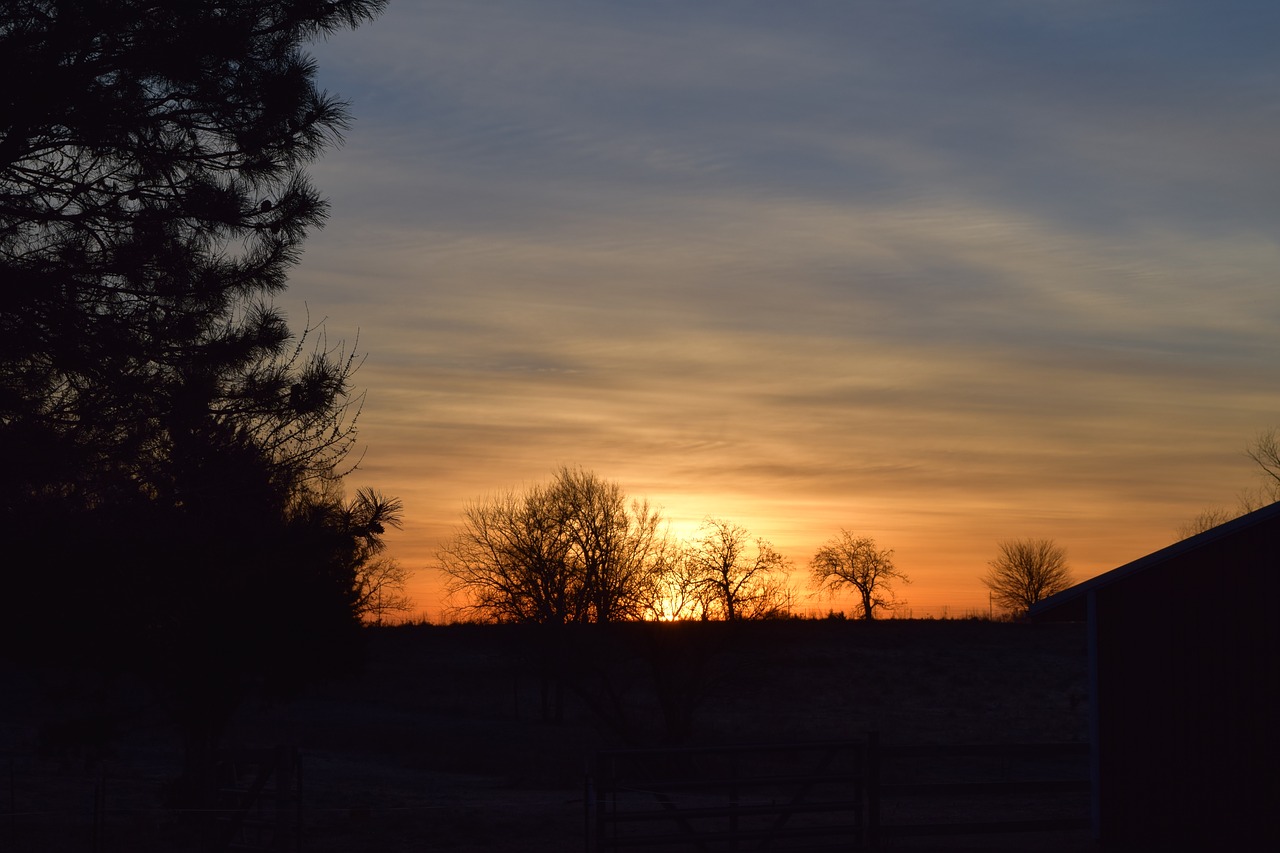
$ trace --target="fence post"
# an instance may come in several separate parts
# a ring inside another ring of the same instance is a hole
[[[11,839],[16,839],[17,835],[16,785],[16,770],[14,757],[10,754],[8,762],[9,775],[8,820],[9,835]]]
[[[739,816],[738,812],[740,804],[739,777],[739,752],[731,752],[730,757],[730,777],[731,781],[730,796],[730,806],[731,810],[730,821],[731,849],[736,853],[739,849]]]
[[[876,851],[880,850],[880,749],[878,732],[872,731],[867,734],[866,775],[867,834],[866,845],[869,850]]]
[[[294,805],[294,818],[295,828],[293,849],[295,853],[301,853],[303,846],[302,838],[303,830],[303,789],[301,759],[301,748],[293,746],[295,798]]]
[[[99,764],[98,778],[95,783],[92,813],[92,850],[96,853],[100,853],[105,844],[106,800],[106,776],[105,761]]]
[[[584,853],[590,853],[592,837],[592,822],[595,812],[592,770],[590,759],[586,763],[584,778],[584,794],[583,798],[584,806]]]
[[[592,801],[594,806],[594,843],[593,847],[595,851],[603,851],[607,848],[606,829],[606,820],[607,798],[610,792],[616,785],[616,778],[606,774],[606,762],[610,760],[605,754],[597,754],[595,762],[595,775],[592,781],[594,789],[594,796]]]
[[[275,752],[275,813],[274,818],[275,842],[273,846],[281,853],[288,853],[290,846],[290,821],[292,809],[289,808],[292,791],[294,755],[291,749],[283,745],[277,745]]]

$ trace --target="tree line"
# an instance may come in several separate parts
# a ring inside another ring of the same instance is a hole
[[[672,538],[659,512],[644,501],[630,500],[618,485],[579,468],[561,467],[549,482],[476,500],[464,508],[460,530],[438,556],[451,594],[464,614],[491,621],[560,624],[641,620],[735,620],[776,618],[791,613],[798,593],[791,582],[791,562],[769,542],[728,519],[708,517],[691,541]],[[893,563],[891,551],[878,548],[872,539],[843,531],[820,549],[810,565],[810,577],[823,592],[856,591],[858,614],[868,621],[901,604],[894,597],[893,585],[910,581]]]
[[[461,612],[493,621],[564,623],[645,619],[756,619],[789,615],[798,593],[790,583],[791,565],[765,540],[752,537],[744,528],[724,519],[708,518],[692,542],[674,541],[666,535],[658,513],[644,503],[628,503],[620,488],[587,472],[562,468],[548,485],[475,502],[465,509],[463,529],[439,556],[452,594],[462,599]],[[910,580],[892,561],[892,551],[880,549],[873,539],[842,530],[817,550],[809,564],[809,580],[816,593],[854,593],[856,614],[867,621],[905,604],[894,596],[893,584]],[[992,607],[1013,618],[1074,583],[1064,548],[1050,538],[1001,540],[980,581],[989,590]],[[1189,538],[1280,499],[1280,427],[1262,431],[1243,451],[1254,464],[1259,483],[1238,493],[1236,507],[1211,506],[1177,528],[1178,539]]]
[[[791,562],[769,542],[730,520],[709,516],[690,540],[672,537],[659,512],[646,501],[629,499],[619,485],[582,469],[561,466],[547,482],[478,499],[466,505],[458,532],[437,555],[456,613],[484,621],[554,625],[630,621],[720,620],[727,621],[778,618],[791,615],[799,597]],[[807,578],[813,596],[853,595],[854,616],[871,621],[904,606],[896,591],[911,580],[893,561],[893,550],[881,548],[874,539],[842,529],[816,550],[808,565]],[[981,579],[1002,611],[1015,616],[1072,584],[1065,549],[1048,539],[1021,539],[998,542],[998,553]]]

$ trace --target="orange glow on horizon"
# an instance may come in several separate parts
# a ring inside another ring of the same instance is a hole
[[[1051,538],[1063,547],[1079,581],[1171,544],[1178,525],[1255,483],[1245,445],[1280,420],[1280,346],[1274,206],[1258,176],[1274,172],[1266,128],[1279,121],[1261,74],[1274,63],[1264,43],[1229,38],[1212,12],[1183,17],[1153,33],[1141,14],[1122,21],[1050,11],[1017,17],[977,4],[856,4],[858,11],[795,17],[784,4],[760,4],[759,15],[733,15],[725,4],[670,4],[636,27],[643,13],[580,3],[553,21],[532,4],[451,4],[443,15],[395,2],[375,23],[314,46],[322,84],[351,98],[355,124],[311,172],[334,209],[321,237],[310,241],[281,301],[291,317],[330,316],[329,340],[358,339],[369,355],[355,381],[369,391],[359,425],[369,449],[348,489],[369,485],[404,500],[406,527],[388,538],[391,555],[416,572],[411,592],[430,619],[445,618],[444,583],[434,566],[467,501],[545,479],[560,465],[580,466],[663,509],[675,536],[692,537],[706,516],[726,519],[769,541],[792,562],[802,611],[847,610],[848,602],[805,595],[810,556],[842,527],[876,540],[914,582],[898,590],[905,614],[936,617],[989,611],[981,576],[1004,538]],[[1080,88],[1079,58],[1134,74],[1125,86]],[[884,33],[924,37],[910,63]],[[1215,73],[1167,74],[1195,56]],[[1135,66],[1122,47],[1140,37],[1145,61]],[[992,37],[1013,27],[1032,41]]]
[[[1174,523],[1114,524],[1092,536],[1089,528],[1097,526],[1088,514],[1033,519],[1034,523],[1006,524],[1000,512],[966,517],[953,507],[954,515],[940,519],[907,512],[903,517],[867,515],[875,522],[862,526],[846,521],[835,508],[820,508],[805,504],[781,514],[782,501],[757,502],[739,499],[737,503],[721,502],[728,511],[715,514],[745,526],[753,535],[769,540],[791,563],[791,583],[797,590],[794,613],[817,618],[833,610],[852,615],[856,605],[851,593],[833,598],[812,593],[808,581],[808,564],[814,550],[843,526],[873,537],[883,547],[894,549],[894,562],[911,577],[911,585],[894,587],[901,606],[883,616],[918,618],[960,618],[991,613],[988,592],[979,580],[1000,539],[1044,533],[1067,547],[1069,563],[1077,583],[1174,542]],[[453,519],[443,507],[437,524],[425,523],[413,511],[416,495],[406,494],[407,518],[405,529],[389,536],[390,552],[403,564],[415,570],[409,589],[417,604],[412,616],[442,623],[452,618],[435,555],[456,527],[463,504],[478,494],[458,501]],[[650,499],[662,509],[673,537],[691,542],[697,535],[705,516],[672,508],[674,501]],[[785,523],[770,523],[765,513],[772,510]],[[645,497],[630,491],[631,497]]]

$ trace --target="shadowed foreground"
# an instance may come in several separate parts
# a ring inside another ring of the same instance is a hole
[[[1088,735],[1083,626],[953,622],[786,621],[749,624],[630,625],[547,639],[515,626],[430,626],[374,629],[367,672],[359,679],[318,689],[286,707],[250,709],[236,721],[232,745],[296,744],[300,755],[299,807],[287,816],[305,851],[416,850],[564,851],[582,849],[584,841],[584,770],[597,749],[666,744],[770,743],[855,738],[876,730],[887,749],[935,744],[1084,742]],[[94,787],[105,787],[97,850],[195,850],[191,828],[157,806],[179,745],[149,717],[144,700],[131,705],[119,695],[115,745],[101,764],[73,750],[35,758],[39,699],[29,683],[10,697],[3,748],[14,757],[16,802],[40,789],[61,789],[61,804],[20,814],[8,830],[6,850],[92,849]],[[886,839],[888,849],[1091,850],[1086,831],[1058,832],[1000,838]],[[1087,796],[1071,795],[1059,805],[1072,818],[1087,815]],[[935,819],[954,821],[966,807],[943,805]]]

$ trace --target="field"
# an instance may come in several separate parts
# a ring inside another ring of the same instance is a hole
[[[1085,636],[1081,625],[1028,625],[970,620],[856,622],[817,620],[741,624],[642,625],[566,632],[553,638],[513,626],[411,626],[370,630],[367,668],[359,678],[322,686],[284,706],[246,708],[228,741],[236,745],[292,744],[300,749],[301,849],[308,851],[576,851],[584,848],[584,770],[598,749],[666,744],[765,744],[858,738],[875,731],[887,749],[933,745],[1083,742],[1088,739]],[[121,729],[103,763],[76,753],[34,758],[41,694],[27,683],[5,707],[11,784],[8,849],[58,849],[52,838],[81,839],[94,831],[82,805],[95,785],[105,787],[97,850],[178,850],[183,829],[155,805],[160,782],[174,770],[178,746],[172,735],[149,720],[145,702]],[[1010,839],[896,840],[887,846],[914,849],[1088,849],[1086,836],[1063,832]],[[80,805],[25,805],[57,791]],[[1070,816],[1085,816],[1086,802],[1077,797],[1058,804]]]

